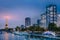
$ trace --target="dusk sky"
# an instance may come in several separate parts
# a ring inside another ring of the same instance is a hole
[[[60,0],[0,0],[0,28],[5,28],[5,22],[6,22],[4,17],[7,16],[11,17],[8,19],[8,23],[9,27],[11,27],[16,28],[14,27],[19,26],[23,24],[24,26],[25,22],[25,18],[27,17],[30,17],[32,22],[32,24],[37,22],[35,21],[38,19],[40,19],[40,15],[46,11],[47,10],[45,10],[47,5],[52,4],[56,4],[57,6],[57,10],[59,14],[60,10]]]

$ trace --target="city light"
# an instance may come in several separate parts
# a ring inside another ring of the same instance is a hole
[[[11,19],[11,16],[4,16],[4,19]]]

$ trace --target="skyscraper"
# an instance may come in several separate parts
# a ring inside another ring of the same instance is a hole
[[[60,14],[58,14],[57,17],[57,27],[60,27]]]
[[[40,26],[40,19],[37,20],[37,25]]]
[[[25,26],[23,25],[21,25],[21,28],[25,28]]]
[[[41,27],[47,28],[46,27],[46,13],[42,13],[44,14],[41,14]]]
[[[57,21],[57,6],[55,5],[48,5],[46,8],[46,17],[47,23],[46,21],[47,24],[52,23],[56,23]]]
[[[25,19],[25,26],[27,27],[31,26],[31,18],[27,17]]]

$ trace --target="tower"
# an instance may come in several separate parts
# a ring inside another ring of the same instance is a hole
[[[37,21],[37,25],[40,26],[40,21],[42,20],[38,19]]]
[[[31,18],[27,17],[25,19],[25,26],[27,27],[31,26]]]
[[[42,13],[44,14],[41,14],[41,22],[40,20],[41,24],[40,25],[42,26],[40,27],[46,28],[46,13]]]
[[[6,17],[6,21],[5,28],[8,28],[8,17]]]
[[[53,4],[49,5],[46,7],[46,15],[47,25],[47,27],[49,23],[55,23],[56,25],[57,19],[57,6],[55,5],[51,5]]]

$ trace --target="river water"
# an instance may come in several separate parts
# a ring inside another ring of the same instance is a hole
[[[22,35],[24,36],[16,35],[11,33],[3,32],[4,33],[0,33],[0,40],[60,40],[60,39],[48,38],[38,37],[30,36]]]

